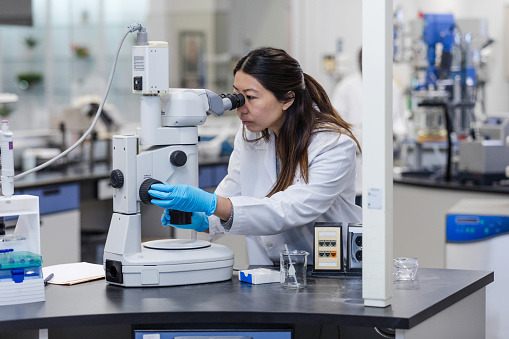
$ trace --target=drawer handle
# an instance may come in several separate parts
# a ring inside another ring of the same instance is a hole
[[[45,190],[43,193],[44,196],[53,195],[59,194],[60,193],[60,189],[58,188],[53,189]]]

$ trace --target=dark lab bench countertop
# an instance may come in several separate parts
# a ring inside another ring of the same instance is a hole
[[[400,184],[421,187],[436,188],[456,190],[480,192],[497,193],[509,193],[509,184],[501,185],[480,185],[468,183],[461,183],[457,180],[453,179],[448,182],[441,178],[437,178],[414,175],[405,175],[395,174],[392,181],[396,184]]]
[[[46,302],[0,307],[0,331],[13,331],[23,329],[96,326],[176,324],[216,323],[239,324],[332,324],[340,326],[361,326],[408,329],[413,327],[486,286],[494,280],[494,272],[435,269],[419,269],[416,281],[395,281],[392,305],[385,308],[364,307],[362,297],[362,281],[360,277],[326,278],[308,277],[308,287],[300,290],[283,289],[278,283],[257,285],[239,282],[236,274],[228,281],[208,284],[167,287],[125,288],[106,284],[104,279],[71,286],[50,285],[46,287]]]

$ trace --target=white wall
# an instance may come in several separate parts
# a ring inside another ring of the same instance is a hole
[[[335,54],[337,40],[341,39],[343,43],[343,53],[346,58],[346,69],[352,73],[357,67],[357,55],[362,42],[362,0],[320,0],[316,1],[298,0],[290,0],[292,8],[292,44],[291,53],[300,63],[304,71],[319,81],[330,94],[335,84],[335,79],[329,76],[323,69],[322,61],[323,55]]]
[[[206,37],[207,80],[206,87],[215,91],[216,68],[223,58],[233,58],[242,56],[252,49],[261,46],[273,46],[288,49],[287,39],[288,25],[288,0],[259,0],[255,2],[247,0],[189,0],[184,2],[179,0],[151,0],[151,4],[149,24],[150,29],[149,40],[161,40],[168,41],[170,46],[170,87],[179,87],[180,70],[179,59],[179,33],[183,31],[199,31],[204,33]],[[228,45],[229,55],[218,55],[223,51],[216,51],[218,45],[224,45],[224,41]],[[225,33],[218,36],[224,29],[226,23],[227,28]],[[227,22],[218,22],[221,20],[227,20]],[[231,69],[226,72],[231,74]]]
[[[263,46],[271,46],[285,49],[289,48],[287,30],[288,32],[289,8],[287,0],[259,0],[255,1],[247,0],[234,0],[231,2],[230,23],[230,41],[231,47],[230,52],[239,56],[243,56],[252,49]]]

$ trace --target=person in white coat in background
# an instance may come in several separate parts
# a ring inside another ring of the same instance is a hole
[[[332,93],[331,100],[333,106],[345,120],[353,126],[352,131],[362,146],[363,135],[362,134],[363,104],[362,63],[362,49],[360,49],[358,55],[358,63],[359,69],[338,82]],[[400,88],[393,79],[393,91],[392,95],[393,103],[393,135],[395,143],[401,142],[407,132],[407,126],[404,109],[402,103],[402,93]],[[358,151],[356,165],[357,170],[356,187],[356,203],[361,206],[362,188],[362,161],[361,153]]]
[[[171,225],[177,227],[209,232],[213,235],[219,233],[245,235],[250,265],[270,265],[279,263],[279,252],[285,249],[285,243],[291,249],[298,249],[313,253],[314,223],[318,221],[341,222],[345,228],[348,224],[361,222],[361,208],[355,205],[355,155],[360,147],[350,128],[333,107],[324,89],[310,76],[303,72],[298,62],[283,50],[267,47],[253,50],[239,61],[234,70],[234,92],[243,94],[246,100],[244,105],[236,110],[242,123],[236,135],[233,152],[229,160],[228,173],[212,194],[197,188],[185,185],[153,184],[149,192],[154,198],[151,203],[165,208],[162,218],[163,225],[169,225],[169,209],[193,212],[193,222],[189,225]]]

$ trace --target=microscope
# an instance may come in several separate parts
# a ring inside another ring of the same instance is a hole
[[[136,45],[132,47],[133,93],[141,94],[141,126],[134,135],[114,136],[112,142],[112,159],[113,169],[110,176],[110,182],[114,189],[113,200],[113,212],[105,247],[103,261],[107,283],[129,287],[168,286],[205,283],[228,280],[232,277],[234,258],[233,252],[228,247],[196,239],[196,231],[191,239],[161,239],[142,243],[140,203],[150,204],[152,197],[147,193],[151,185],[157,183],[184,184],[198,187],[198,125],[202,125],[210,113],[220,117],[225,111],[241,107],[245,102],[242,94],[218,95],[206,89],[169,89],[169,73],[168,42],[148,41],[145,28],[139,27]],[[191,224],[192,212],[170,211],[172,225]]]

